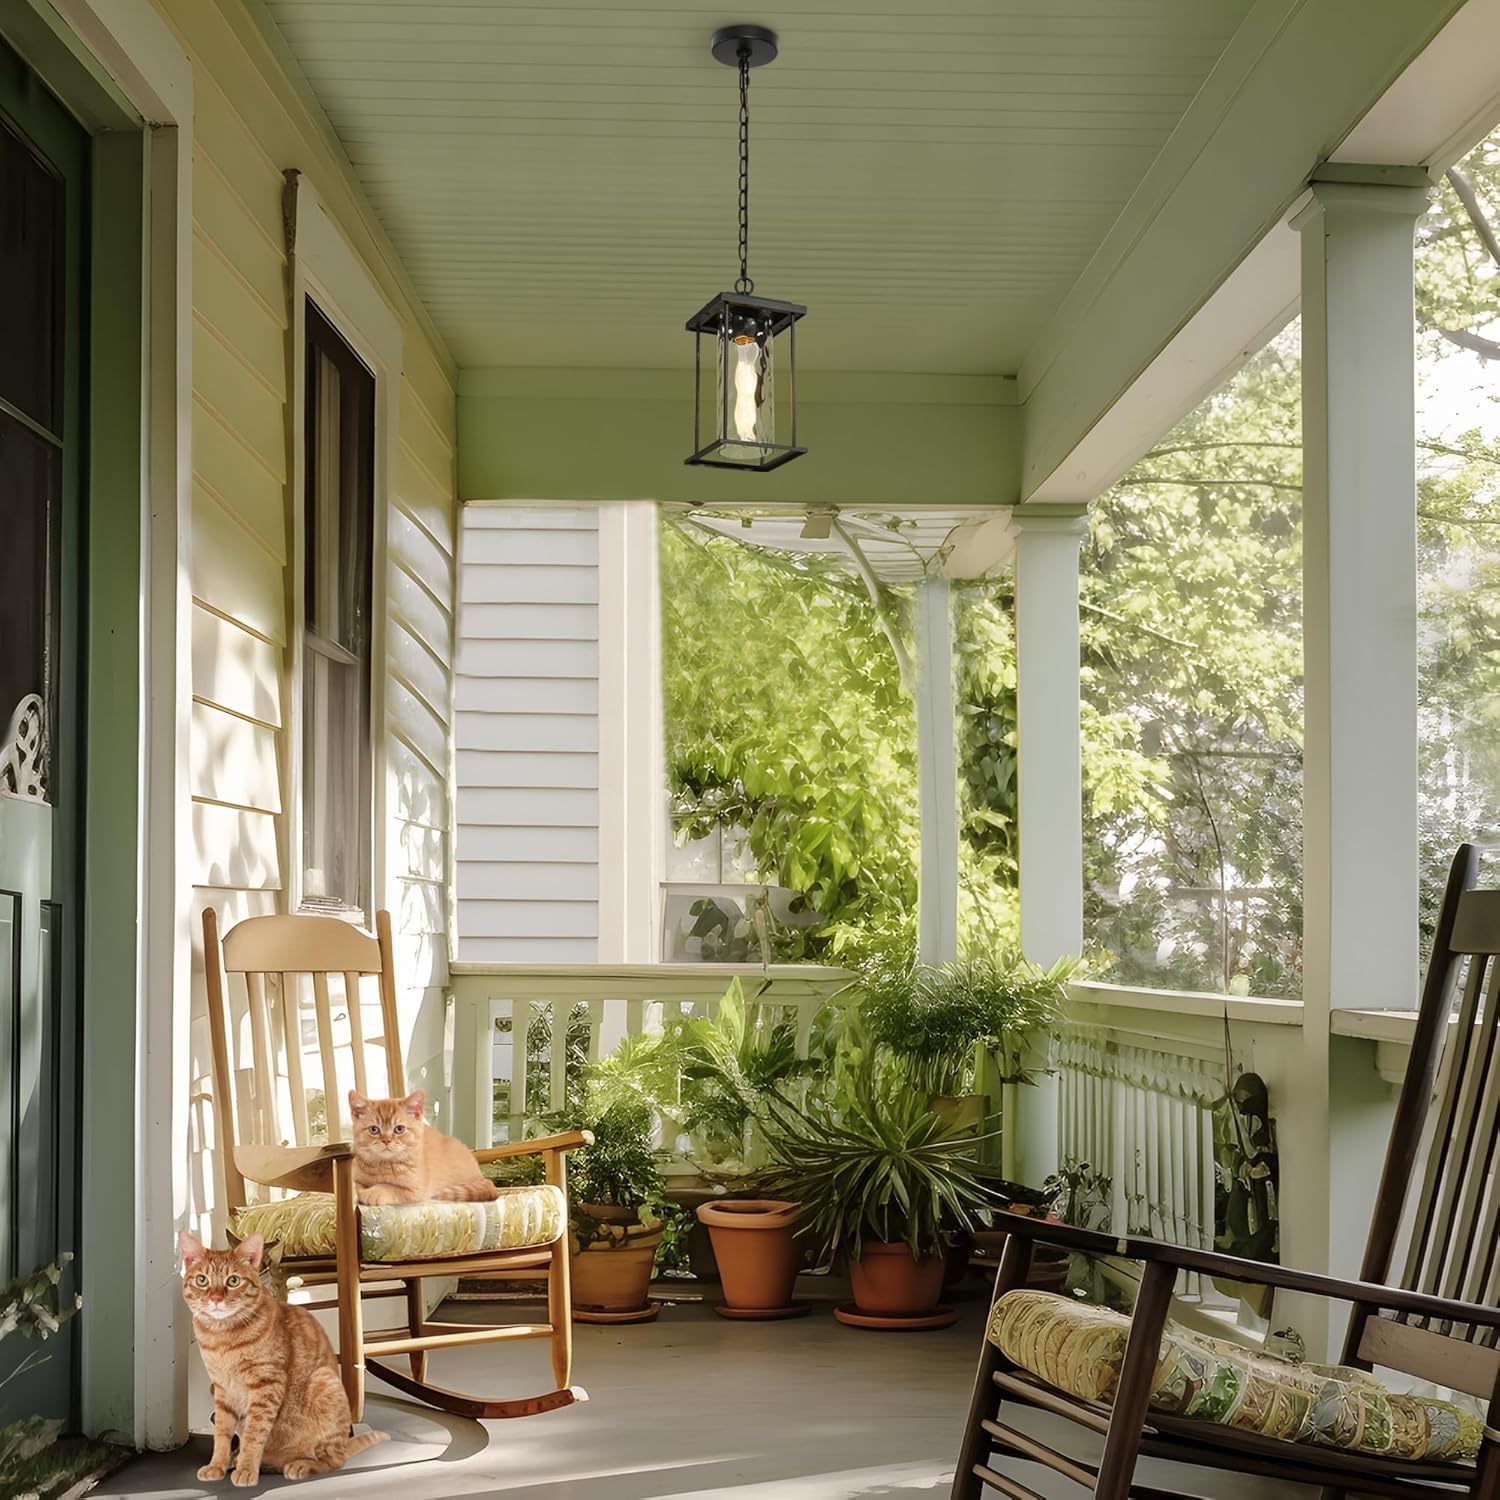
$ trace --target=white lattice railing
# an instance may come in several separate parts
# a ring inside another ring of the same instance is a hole
[[[794,1024],[798,1055],[806,1056],[815,1016],[829,997],[847,984],[849,976],[841,970],[811,965],[726,965],[704,964],[614,965],[526,965],[457,963],[451,966],[450,983],[454,1009],[453,1054],[454,1132],[472,1145],[486,1145],[520,1136],[526,1114],[555,1109],[563,1105],[571,1045],[575,1059],[605,1056],[626,1036],[659,1031],[676,1016],[712,1014],[730,982],[737,977],[760,1018]]]
[[[1300,1042],[1301,1006],[1294,1002],[1240,1000],[1089,984],[1075,987],[1069,1023],[1056,1040],[1054,1058],[1058,1076],[1058,1155],[1061,1162],[1085,1163],[1110,1180],[1103,1227],[1201,1248],[1213,1247],[1215,1188],[1213,1106],[1226,1089],[1225,1013],[1228,1009],[1234,1073],[1252,1069],[1266,1078],[1274,1118],[1285,1101],[1291,1061]],[[1181,1292],[1212,1299],[1212,1289],[1189,1277]]]

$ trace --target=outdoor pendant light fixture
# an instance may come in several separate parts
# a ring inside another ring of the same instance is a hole
[[[694,451],[685,463],[751,471],[774,469],[807,451],[797,445],[796,411],[795,324],[806,312],[805,306],[757,296],[748,269],[749,201],[749,72],[777,57],[777,35],[764,27],[742,24],[720,29],[711,40],[714,59],[739,71],[739,275],[732,291],[720,292],[687,322],[687,330],[695,335]],[[789,441],[778,443],[774,370],[778,338],[785,351],[786,391],[783,420]],[[705,359],[704,340],[712,341],[712,352]]]

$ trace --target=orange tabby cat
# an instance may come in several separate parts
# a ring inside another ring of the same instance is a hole
[[[339,1469],[348,1457],[384,1439],[386,1434],[373,1431],[350,1437],[350,1409],[328,1338],[308,1310],[280,1302],[262,1287],[258,1268],[263,1248],[262,1235],[252,1234],[230,1251],[209,1250],[185,1230],[177,1235],[184,1263],[184,1298],[191,1310],[197,1342],[215,1394],[214,1445],[210,1462],[198,1471],[200,1481],[222,1480],[231,1464],[231,1439],[238,1434],[239,1446],[231,1477],[234,1486],[257,1485],[262,1467],[298,1479]]]
[[[352,1089],[348,1095],[352,1118],[356,1189],[359,1200],[367,1205],[410,1204],[431,1201],[488,1201],[498,1197],[498,1188],[481,1174],[471,1150],[424,1121],[425,1094],[420,1089],[402,1099],[368,1100]]]

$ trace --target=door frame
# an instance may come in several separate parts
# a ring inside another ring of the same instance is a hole
[[[82,719],[89,746],[84,772],[81,977],[83,1009],[81,1416],[84,1427],[144,1447],[171,1446],[187,1435],[186,1336],[171,1232],[188,1203],[191,822],[189,797],[191,432],[191,187],[193,78],[189,59],[149,0],[0,0],[0,32],[93,134],[90,229],[87,472],[82,502],[92,558],[138,558],[138,564],[86,570]]]

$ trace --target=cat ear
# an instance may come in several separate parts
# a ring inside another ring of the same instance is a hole
[[[359,1119],[366,1113],[369,1107],[369,1101],[355,1090],[351,1089],[348,1095],[348,1100],[353,1119]]]
[[[407,1096],[402,1102],[404,1108],[415,1118],[420,1119],[424,1116],[425,1104],[425,1092],[419,1089]]]
[[[177,1244],[185,1264],[189,1263],[205,1255],[205,1248],[201,1242],[187,1230],[180,1230],[177,1235]]]
[[[253,1268],[258,1269],[264,1247],[264,1237],[258,1232],[245,1237],[233,1250],[234,1256]]]

